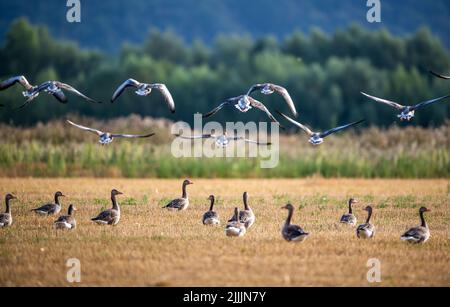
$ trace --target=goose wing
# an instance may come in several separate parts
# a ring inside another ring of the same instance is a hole
[[[176,209],[180,210],[181,209],[185,206],[186,202],[186,199],[182,198],[178,199],[175,199],[173,200],[168,204],[164,207],[162,208],[171,209]]]
[[[122,134],[111,134],[111,137],[116,138],[146,138],[151,137],[155,135],[155,133],[149,133],[151,134],[140,135]]]
[[[450,95],[448,95],[434,99],[423,102],[420,103],[412,107],[411,106],[411,110],[417,110],[421,108],[423,108],[429,105],[443,100],[450,97]]]
[[[446,76],[436,73],[432,71],[430,71],[431,74],[439,78],[447,80],[450,80],[450,76]]]
[[[55,204],[48,204],[44,205],[40,207],[33,209],[32,210],[32,211],[39,212],[44,212],[49,213],[54,211],[56,206]]]
[[[59,82],[55,82],[57,87],[61,89],[69,91],[75,94],[76,95],[81,97],[89,102],[94,103],[101,103],[85,95],[70,85],[63,83]]]
[[[32,89],[33,87],[24,76],[15,76],[0,83],[0,91],[7,89],[12,86],[16,84],[16,83],[20,83],[27,91]]]
[[[102,212],[96,217],[91,220],[94,221],[99,221],[110,222],[116,215],[115,211],[110,209],[109,209]]]
[[[294,116],[298,116],[298,113],[295,106],[293,101],[289,93],[284,87],[277,85],[271,84],[272,88],[283,97],[289,107],[291,111]]]
[[[296,225],[290,225],[284,228],[284,234],[290,238],[295,238],[304,235],[308,235],[300,226]]]
[[[300,128],[304,131],[310,136],[311,136],[315,133],[311,130],[306,126],[292,119],[286,115],[282,113],[279,111],[277,111],[277,113],[293,124]]]
[[[324,138],[332,134],[339,132],[343,130],[345,130],[351,127],[359,124],[365,121],[366,120],[359,120],[361,121],[354,122],[349,124],[334,128],[320,134],[320,137],[323,138]]]
[[[74,123],[69,120],[66,120],[67,122],[73,126],[82,130],[94,133],[98,135],[99,136],[100,136],[105,133],[99,130],[87,127],[80,125]]]
[[[209,134],[203,134],[205,135],[197,136],[192,136],[188,137],[180,135],[174,135],[178,137],[179,137],[183,139],[191,139],[189,140],[198,139],[202,139],[215,138],[215,135]]]
[[[150,86],[154,89],[155,89],[159,90],[164,97],[167,104],[169,108],[172,113],[175,113],[175,104],[172,96],[166,85],[162,84],[154,84]]]
[[[232,98],[224,102],[217,107],[212,110],[203,116],[203,118],[208,118],[214,115],[218,112],[223,108],[226,106],[231,105],[235,102],[235,98]]]
[[[383,99],[373,96],[367,94],[363,92],[361,92],[361,94],[368,98],[377,102],[385,104],[390,106],[399,110],[402,110],[406,107],[398,103],[388,100]]]
[[[61,103],[67,103],[68,101],[66,97],[62,91],[58,91],[60,92],[56,92],[52,94],[54,98],[58,100]]]
[[[271,113],[264,104],[256,100],[251,97],[248,97],[252,106],[264,112],[265,112],[272,122],[277,123],[283,130],[284,128],[278,121]]]
[[[124,92],[126,88],[131,87],[133,87],[138,88],[141,84],[141,83],[133,79],[128,79],[119,86],[114,93],[111,99],[111,102],[113,102]]]
[[[426,229],[422,227],[415,227],[410,229],[401,236],[401,238],[405,240],[408,239],[413,239],[418,240],[422,239],[425,235],[426,231]]]

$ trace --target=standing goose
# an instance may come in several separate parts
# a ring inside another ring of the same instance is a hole
[[[10,204],[10,200],[17,199],[14,195],[10,194],[7,194],[5,198],[6,209],[5,213],[0,214],[0,228],[5,228],[11,226],[13,221],[11,211]]]
[[[204,225],[220,225],[220,219],[218,214],[214,210],[215,199],[214,195],[210,195],[208,199],[211,202],[209,210],[203,215],[203,219],[202,220]]]
[[[316,146],[321,144],[323,143],[325,138],[333,134],[347,129],[351,127],[359,124],[365,121],[366,120],[360,120],[360,121],[334,128],[324,132],[314,132],[304,125],[290,118],[284,114],[278,111],[276,112],[279,114],[287,120],[300,128],[307,133],[310,138],[309,143]]]
[[[64,215],[59,217],[54,223],[54,227],[57,229],[64,230],[71,230],[76,228],[76,221],[74,217],[74,211],[78,211],[77,210],[72,203],[69,207],[68,211],[68,215]]]
[[[356,231],[357,236],[358,238],[367,239],[373,238],[375,233],[375,227],[374,225],[370,223],[371,217],[372,217],[373,209],[371,206],[367,206],[364,210],[368,212],[368,217],[365,224],[359,225]]]
[[[153,84],[141,83],[133,79],[128,79],[117,88],[112,97],[111,102],[113,103],[128,87],[133,87],[137,89],[135,93],[140,96],[146,96],[150,95],[153,89],[157,90],[163,95],[168,106],[171,112],[175,114],[175,104],[171,94],[166,86],[167,85],[157,83]]]
[[[227,100],[214,109],[203,116],[203,118],[208,118],[212,116],[218,112],[226,106],[235,106],[241,113],[245,113],[254,108],[258,109],[266,113],[266,114],[270,119],[273,122],[282,127],[280,124],[271,113],[264,104],[251,97],[247,95],[242,95],[237,97],[231,98]]]
[[[59,191],[55,193],[54,202],[53,204],[47,204],[35,209],[30,210],[32,211],[39,215],[55,215],[60,213],[61,209],[60,198],[66,196],[62,194],[63,193]]]
[[[415,116],[416,111],[429,105],[443,100],[450,97],[450,95],[448,95],[434,99],[425,101],[417,104],[413,106],[407,106],[388,100],[369,95],[363,92],[360,93],[366,97],[379,103],[382,103],[390,106],[402,112],[396,116],[402,121],[411,121]]]
[[[74,123],[69,120],[67,120],[68,123],[73,126],[85,131],[91,132],[97,134],[99,138],[99,143],[103,145],[106,145],[110,143],[115,139],[113,138],[146,138],[151,137],[155,135],[155,133],[148,134],[144,135],[140,135],[120,134],[113,134],[108,132],[104,132],[99,130],[87,127],[80,125]]]
[[[244,224],[240,222],[239,218],[239,209],[235,207],[234,215],[228,222],[225,228],[225,232],[228,237],[243,237],[246,233],[246,228]]]
[[[305,240],[309,235],[309,233],[305,232],[300,226],[296,225],[292,225],[291,222],[293,215],[294,209],[293,205],[289,204],[285,205],[287,206],[282,207],[282,209],[287,209],[288,211],[288,216],[282,229],[282,235],[285,240],[289,242],[301,242]]]
[[[187,209],[189,205],[189,202],[187,190],[187,186],[193,184],[193,182],[189,180],[185,180],[183,183],[182,188],[182,197],[177,199],[172,200],[171,202],[164,207],[162,207],[166,209],[173,210],[182,211]]]
[[[206,134],[199,136],[193,136],[189,137],[178,135],[174,135],[183,139],[195,140],[196,139],[213,139],[215,140],[215,144],[217,147],[224,148],[228,147],[229,143],[233,141],[242,141],[246,143],[255,144],[259,146],[268,146],[273,145],[269,142],[261,142],[248,139],[244,137],[240,136],[229,137],[227,133],[226,131],[224,134],[219,136],[214,134]]]
[[[289,93],[284,87],[270,83],[266,83],[264,84],[257,84],[252,86],[247,93],[247,96],[249,96],[254,92],[259,91],[263,94],[266,95],[270,95],[276,92],[282,96],[288,105],[292,113],[296,118],[298,115],[296,108],[292,99]]]
[[[424,218],[424,213],[426,212],[430,212],[430,210],[424,207],[419,208],[419,213],[421,221],[421,226],[416,227],[412,228],[406,232],[401,236],[401,240],[411,243],[419,244],[420,243],[424,243],[429,239],[430,235],[430,231],[428,226]]]
[[[121,214],[120,208],[116,198],[117,195],[122,195],[123,193],[115,189],[111,190],[111,194],[112,208],[104,211],[100,213],[97,217],[90,219],[94,222],[100,225],[110,225],[114,226],[118,224],[120,220]]]
[[[446,76],[436,73],[432,71],[430,71],[431,74],[439,78],[447,80],[450,80],[450,76]]]
[[[240,222],[244,224],[247,229],[249,229],[255,222],[256,218],[252,210],[248,204],[248,194],[246,191],[243,195],[243,201],[245,210],[241,211],[240,210],[239,216]]]
[[[357,218],[353,214],[353,210],[352,205],[357,203],[357,200],[350,198],[348,206],[349,206],[349,210],[348,214],[345,214],[341,217],[340,222],[340,223],[347,224],[352,226],[356,226],[357,220]]]

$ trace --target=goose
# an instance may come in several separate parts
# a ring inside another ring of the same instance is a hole
[[[374,225],[370,223],[371,217],[372,217],[373,209],[371,206],[367,206],[364,210],[368,212],[368,217],[365,224],[359,225],[357,228],[356,233],[358,238],[367,239],[373,238],[375,233],[375,227]]]
[[[292,99],[288,91],[283,87],[275,84],[269,83],[266,83],[262,84],[256,84],[251,87],[247,93],[247,96],[249,96],[253,93],[259,90],[262,94],[266,95],[270,95],[276,92],[282,96],[286,102],[294,116],[297,117],[298,115],[296,108]]]
[[[103,145],[106,145],[111,143],[114,139],[115,138],[146,138],[151,137],[155,135],[155,133],[148,134],[144,135],[140,135],[120,134],[113,134],[108,132],[104,132],[96,129],[87,127],[77,124],[76,124],[69,120],[67,120],[68,123],[73,126],[82,130],[94,133],[99,137],[99,143]]]
[[[172,200],[171,202],[164,207],[163,208],[165,209],[181,211],[186,210],[189,206],[189,202],[187,190],[187,186],[193,184],[193,182],[189,180],[185,180],[183,183],[182,188],[182,197],[177,199]]]
[[[76,221],[74,217],[74,211],[78,211],[77,210],[74,205],[70,204],[68,211],[68,215],[64,215],[59,217],[54,223],[54,227],[57,229],[64,230],[71,230],[76,228]]]
[[[300,226],[296,225],[292,225],[291,222],[293,216],[294,208],[292,204],[288,204],[285,206],[281,208],[284,209],[288,210],[288,216],[282,229],[282,235],[285,240],[289,242],[301,242],[305,240],[309,235],[309,233],[305,232]]]
[[[1,213],[0,216],[0,228],[5,228],[11,226],[13,221],[11,211],[10,205],[10,201],[18,198],[11,194],[7,194],[5,198],[6,209],[5,213]]]
[[[245,113],[254,108],[258,109],[266,113],[270,120],[278,125],[282,127],[280,124],[271,113],[264,104],[251,97],[247,95],[242,95],[237,97],[231,98],[227,100],[214,109],[203,116],[203,118],[208,118],[212,116],[218,112],[226,106],[235,106],[241,113]]]
[[[252,210],[248,204],[248,194],[246,191],[243,195],[243,201],[245,210],[241,211],[240,210],[239,216],[240,222],[244,224],[247,229],[248,229],[255,223],[256,219],[256,218]]]
[[[273,144],[269,142],[261,142],[248,139],[244,137],[240,136],[229,137],[226,131],[223,135],[210,134],[206,134],[199,136],[192,136],[188,137],[180,135],[174,135],[183,139],[195,140],[196,139],[214,139],[217,147],[224,148],[228,147],[229,143],[233,141],[242,141],[246,143],[255,144],[259,146],[269,146]]]
[[[150,95],[153,89],[157,90],[163,95],[168,106],[171,112],[175,114],[175,104],[171,94],[166,85],[158,83],[152,84],[142,83],[136,80],[132,79],[128,79],[120,85],[114,93],[111,100],[112,104],[128,87],[133,87],[137,89],[135,93],[140,96],[146,96]]]
[[[35,100],[41,92],[49,93],[48,94],[53,96],[55,99],[64,104],[68,102],[63,90],[69,91],[78,96],[81,97],[87,101],[93,103],[101,103],[85,95],[70,85],[57,81],[47,81],[37,86],[32,87],[28,87],[26,79],[19,79],[22,77],[15,77],[19,80],[14,82],[14,77],[13,81],[5,82],[7,87],[8,84],[14,84],[17,82],[21,83],[28,91],[23,92],[23,96],[28,99],[24,103],[16,109],[21,109],[23,108]]]
[[[329,130],[324,132],[314,132],[304,125],[294,120],[282,113],[278,111],[277,111],[280,115],[293,124],[299,127],[309,135],[310,139],[309,138],[309,143],[315,146],[319,145],[323,143],[325,138],[331,135],[349,128],[362,123],[366,120],[362,120],[352,123],[335,128]]]
[[[210,195],[208,199],[211,202],[209,210],[203,215],[203,219],[202,220],[204,225],[220,225],[220,219],[218,213],[212,210],[214,210],[215,199],[214,195]]]
[[[97,217],[91,219],[91,222],[92,221],[99,225],[110,225],[114,226],[118,224],[120,220],[121,214],[120,208],[116,198],[117,195],[122,195],[123,193],[115,189],[111,190],[111,194],[112,208],[104,211],[100,213]]]
[[[417,104],[413,106],[407,106],[388,100],[383,99],[373,96],[367,94],[363,92],[361,94],[368,98],[377,102],[385,104],[390,106],[402,112],[396,116],[402,121],[411,121],[415,116],[416,111],[429,105],[443,100],[450,97],[450,95],[448,95],[434,99],[425,101]]]
[[[349,205],[349,210],[348,214],[344,214],[342,217],[341,216],[340,223],[347,224],[351,226],[356,226],[357,220],[357,219],[353,213],[352,205],[358,203],[358,201],[352,198],[349,200],[348,207]]]
[[[242,237],[246,234],[246,230],[247,230],[244,224],[240,222],[238,218],[240,213],[239,214],[239,210],[236,206],[234,213],[234,216],[230,219],[225,228],[225,232],[228,237]]]
[[[436,73],[432,71],[430,71],[431,74],[439,78],[447,80],[450,80],[450,76],[446,76]]]
[[[52,204],[47,204],[35,209],[30,210],[32,211],[39,215],[55,215],[60,213],[61,209],[61,205],[59,199],[66,196],[62,194],[63,193],[59,191],[55,193],[54,199],[54,203]]]
[[[424,243],[430,238],[430,231],[428,226],[424,218],[424,213],[426,212],[430,212],[430,210],[424,207],[419,208],[419,213],[421,221],[421,225],[410,229],[401,236],[401,240],[404,241],[417,244]]]

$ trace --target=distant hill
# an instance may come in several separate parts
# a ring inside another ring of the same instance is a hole
[[[270,35],[281,38],[297,29],[307,31],[313,27],[319,27],[328,32],[333,32],[338,27],[343,27],[354,22],[370,29],[385,27],[395,34],[407,34],[424,25],[428,25],[434,33],[441,37],[446,46],[450,47],[450,37],[448,33],[450,26],[450,1],[446,0],[427,1],[423,0],[382,0],[382,23],[378,25],[370,24],[365,20],[367,9],[365,0],[316,0],[312,1],[296,0],[150,0],[133,0],[82,1],[82,24],[69,24],[66,20],[66,0],[28,0],[24,1],[0,1],[0,38],[4,37],[11,21],[21,16],[25,16],[34,23],[47,25],[56,37],[78,41],[81,46],[98,48],[116,52],[124,42],[141,43],[151,27],[162,29],[171,28],[188,42],[198,38],[208,43],[220,33],[248,34],[255,37]]]

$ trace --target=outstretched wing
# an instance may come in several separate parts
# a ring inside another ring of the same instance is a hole
[[[146,138],[151,137],[155,135],[155,133],[150,133],[152,134],[140,135],[122,134],[111,134],[111,137],[116,138]]]
[[[259,146],[269,146],[273,144],[269,142],[261,142],[248,139],[247,139],[243,137],[236,136],[232,138],[232,140],[237,141],[243,141],[247,143],[255,144]]]
[[[56,92],[52,94],[54,98],[58,100],[60,103],[64,103],[64,104],[68,102],[67,98],[66,97],[62,91],[57,91],[59,92]]]
[[[91,132],[97,134],[98,136],[102,136],[100,135],[104,134],[102,131],[95,129],[87,127],[80,125],[74,123],[69,120],[66,120],[67,122],[73,126],[85,131]]]
[[[83,94],[73,87],[67,84],[59,82],[56,82],[56,86],[60,88],[61,89],[69,91],[79,96],[92,103],[101,103]]]
[[[272,85],[272,88],[283,97],[286,102],[291,110],[291,111],[294,116],[298,116],[298,113],[295,106],[293,101],[288,91],[283,87],[276,85]]]
[[[447,80],[450,80],[450,76],[446,76],[438,74],[432,71],[430,71],[431,74],[439,78]]]
[[[125,89],[129,87],[133,87],[138,88],[140,85],[141,84],[137,81],[133,79],[128,79],[119,86],[114,93],[111,99],[111,102],[114,102],[125,90]]]
[[[25,77],[23,76],[16,76],[14,77],[13,77],[0,83],[0,91],[4,90],[16,84],[16,83],[20,83],[27,91],[33,88],[33,86],[29,84],[29,83]]]
[[[192,136],[188,137],[180,135],[176,135],[176,136],[181,138],[184,139],[191,139],[189,140],[198,139],[203,139],[214,138],[215,136],[211,134],[204,134],[206,135],[196,136]]]
[[[323,138],[324,138],[330,135],[338,132],[349,128],[353,126],[357,125],[365,121],[366,120],[361,120],[356,122],[342,126],[334,128],[320,134],[320,137]]]
[[[233,104],[235,100],[233,98],[224,102],[217,107],[211,111],[204,115],[203,114],[203,118],[208,118],[214,115],[218,112],[223,108],[226,106],[231,105]]]
[[[450,95],[448,95],[434,99],[423,102],[420,103],[412,107],[411,106],[411,110],[417,110],[421,108],[425,107],[429,105],[440,101],[450,97]]]
[[[310,136],[311,136],[315,133],[311,130],[306,126],[292,119],[286,115],[282,113],[279,111],[277,111],[277,113],[293,124],[300,128],[304,131]]]
[[[277,123],[283,130],[284,128],[266,107],[265,105],[249,96],[248,98],[252,106],[266,113],[268,117],[269,117],[271,121]]]
[[[154,84],[150,86],[154,89],[155,89],[159,90],[164,97],[167,104],[169,108],[172,113],[175,113],[175,104],[172,96],[166,85],[162,84]]]
[[[402,110],[406,107],[398,103],[391,101],[383,99],[373,96],[367,94],[363,92],[361,92],[361,94],[374,101],[388,105],[399,110]]]

